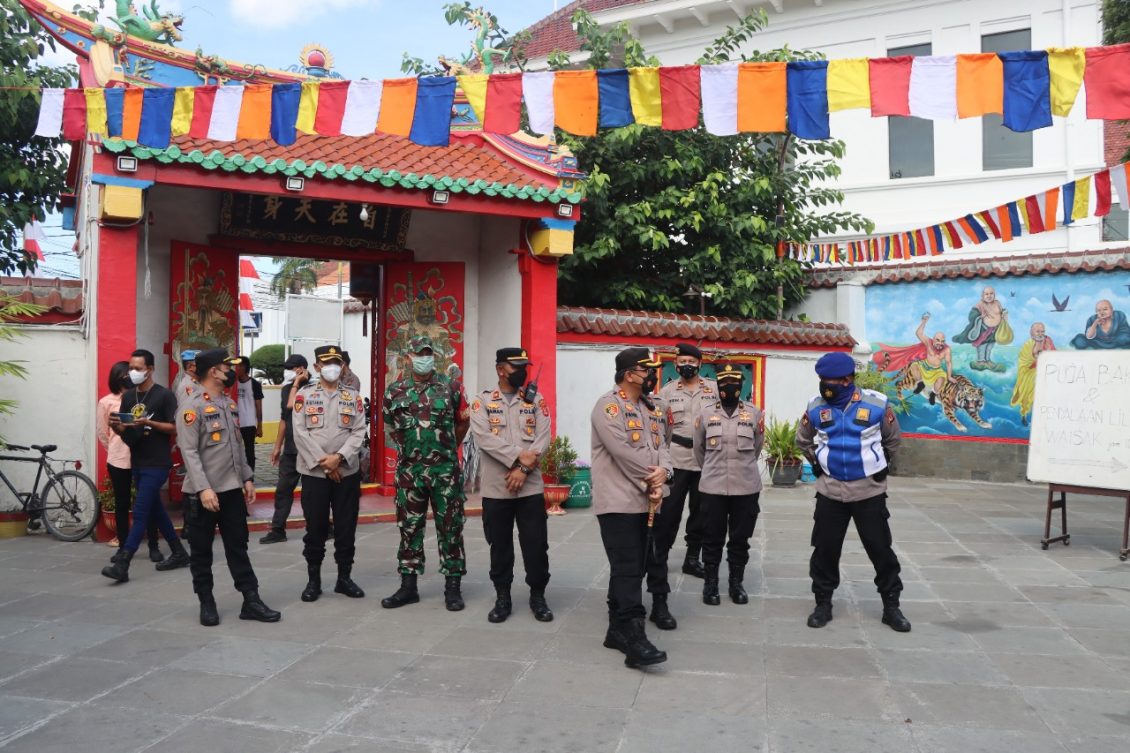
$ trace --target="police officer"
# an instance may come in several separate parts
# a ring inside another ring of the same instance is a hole
[[[667,657],[648,640],[644,627],[645,610],[642,601],[642,583],[647,561],[648,511],[661,504],[665,485],[672,477],[672,466],[664,436],[663,415],[644,393],[644,385],[655,381],[659,364],[645,348],[628,348],[617,354],[615,362],[615,388],[598,399],[591,413],[593,490],[594,508],[610,568],[608,594],[609,626],[603,645],[624,652],[626,666],[636,667],[665,662]]]
[[[298,450],[294,438],[294,426],[297,418],[292,410],[299,390],[294,384],[301,377],[303,382],[308,381],[308,362],[302,354],[292,353],[284,362],[284,382],[280,391],[280,423],[270,461],[278,470],[274,499],[275,508],[270,531],[260,539],[260,545],[287,541],[286,524],[293,506],[293,494],[300,480],[300,474],[297,469]]]
[[[212,349],[198,353],[195,363],[201,390],[185,399],[177,412],[177,439],[186,471],[184,483],[186,527],[191,548],[190,565],[194,589],[201,603],[200,621],[203,626],[217,626],[220,620],[213,594],[212,551],[217,524],[223,541],[226,559],[236,588],[244,597],[240,618],[265,622],[278,622],[282,614],[265,606],[258,594],[258,583],[247,554],[249,533],[247,525],[248,505],[254,502],[255,490],[239,432],[237,407],[227,394],[235,380],[234,366],[238,359],[229,357],[224,349]]]
[[[727,558],[729,570],[729,596],[735,604],[748,604],[748,596],[743,585],[745,568],[749,559],[750,542],[759,513],[759,495],[763,487],[758,460],[764,441],[764,421],[761,409],[740,399],[744,380],[744,373],[732,363],[716,370],[719,400],[702,408],[694,423],[694,455],[702,471],[699,488],[702,495],[704,580],[703,603],[710,605],[719,605],[719,571],[723,546],[728,532]]]
[[[342,353],[344,364],[342,375],[340,380],[343,387],[348,390],[357,393],[361,393],[361,383],[359,378],[351,368],[351,360],[348,351],[343,350]]]
[[[530,593],[529,604],[536,620],[544,622],[553,621],[553,615],[544,597],[549,577],[547,518],[543,493],[544,484],[538,469],[539,458],[548,446],[551,433],[551,420],[545,399],[526,390],[529,360],[526,351],[518,346],[496,350],[497,387],[483,391],[471,406],[471,431],[481,455],[484,532],[490,548],[490,577],[496,591],[496,602],[488,617],[490,623],[502,623],[512,612],[511,589],[514,561],[513,531],[516,523]]]
[[[296,381],[297,390],[290,417],[294,422],[294,439],[298,451],[297,468],[302,477],[301,501],[307,529],[303,552],[308,567],[308,584],[300,596],[303,602],[315,602],[321,594],[321,566],[325,556],[331,508],[334,520],[334,557],[338,570],[335,592],[354,598],[363,598],[364,592],[351,578],[355,549],[355,538],[360,498],[360,451],[366,431],[363,402],[357,393],[342,386],[340,380],[344,363],[341,350],[334,345],[315,348],[315,369],[321,376],[317,384],[306,385],[300,376]]]
[[[886,499],[888,465],[900,442],[900,427],[884,393],[857,388],[854,383],[855,363],[847,353],[835,352],[821,356],[815,367],[820,380],[820,393],[811,399],[797,429],[797,441],[818,477],[810,565],[816,608],[808,619],[808,627],[823,628],[832,618],[832,595],[839,583],[839,561],[848,523],[853,520],[863,546],[876,571],[875,582],[884,604],[882,622],[898,632],[911,631],[911,624],[900,610],[899,595],[902,590],[899,561],[893,550]]]
[[[445,606],[450,611],[462,611],[461,578],[466,572],[463,537],[465,499],[457,450],[469,428],[469,410],[461,382],[450,380],[436,372],[433,345],[429,336],[417,335],[409,340],[410,373],[392,383],[383,398],[383,421],[390,438],[398,449],[396,480],[396,509],[401,538],[398,556],[401,587],[381,602],[383,608],[396,608],[419,601],[416,577],[424,571],[424,539],[426,515],[430,501],[434,516],[440,560],[440,571],[445,577]]]
[[[200,351],[193,349],[186,349],[181,352],[181,361],[182,367],[175,378],[171,388],[177,400],[178,406],[187,398],[200,391],[200,386],[197,376],[195,359]]]

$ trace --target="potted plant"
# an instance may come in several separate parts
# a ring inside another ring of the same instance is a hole
[[[772,477],[772,486],[785,487],[794,487],[802,474],[803,455],[796,442],[797,421],[782,421],[772,417],[765,432],[765,448]]]
[[[115,514],[116,508],[114,494],[108,478],[105,478],[100,487],[98,493],[100,512],[95,534],[97,541],[110,541],[117,535]]]
[[[562,505],[569,497],[571,488],[569,482],[575,472],[577,455],[568,438],[564,436],[556,436],[540,458],[540,468],[545,484],[544,496],[548,513],[552,515],[566,515]]]

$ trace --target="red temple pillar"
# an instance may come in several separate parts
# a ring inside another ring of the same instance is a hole
[[[140,225],[119,228],[104,226],[100,228],[97,256],[97,287],[95,293],[97,360],[93,400],[97,401],[107,390],[107,374],[115,362],[128,359],[131,352],[136,349],[137,315],[137,254]],[[99,481],[105,477],[106,453],[99,443],[97,449],[96,474]]]
[[[553,428],[555,433],[557,412],[556,393],[556,375],[557,335],[556,327],[557,305],[557,260],[550,257],[536,257],[522,250],[519,254],[519,268],[522,283],[521,316],[521,341],[526,349],[533,364],[532,376],[539,375],[538,389],[548,404],[553,420]]]

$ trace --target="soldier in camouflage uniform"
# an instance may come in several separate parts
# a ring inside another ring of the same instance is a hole
[[[396,480],[396,508],[401,540],[398,556],[401,586],[394,594],[382,600],[382,607],[394,608],[418,602],[417,577],[425,568],[424,540],[426,516],[430,500],[436,526],[441,572],[445,577],[445,603],[449,612],[464,609],[459,582],[466,571],[462,531],[464,523],[464,494],[457,450],[470,426],[470,412],[461,382],[452,381],[436,372],[432,340],[420,334],[408,341],[411,373],[390,385],[383,399],[383,420],[389,436],[398,449]]]

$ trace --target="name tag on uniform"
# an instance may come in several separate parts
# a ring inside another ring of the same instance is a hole
[[[855,417],[857,421],[869,421],[870,417],[870,408],[862,407],[857,410]]]

